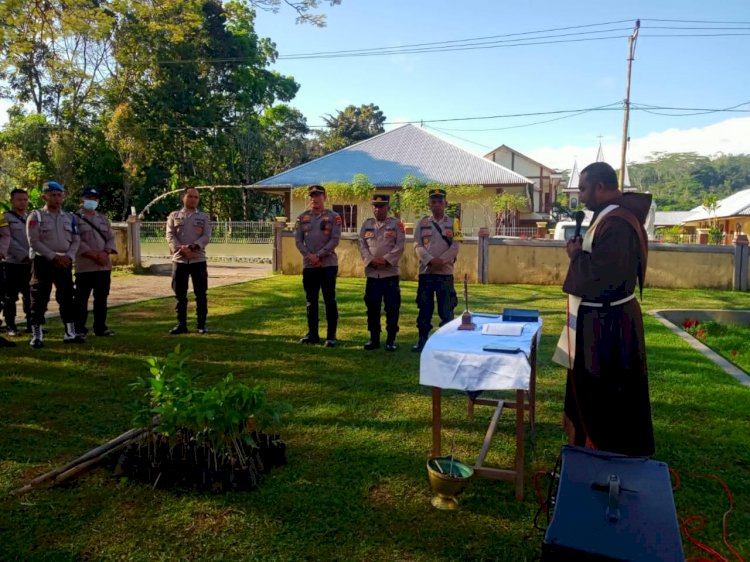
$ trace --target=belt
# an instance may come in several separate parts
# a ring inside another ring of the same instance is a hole
[[[621,305],[635,298],[635,294],[633,293],[624,298],[606,303],[600,302],[588,302],[584,301],[579,304],[590,307],[601,308],[616,306]]]

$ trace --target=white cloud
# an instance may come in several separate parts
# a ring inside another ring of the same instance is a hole
[[[628,151],[628,162],[644,162],[653,152],[693,152],[704,155],[711,156],[721,153],[730,154],[750,153],[750,117],[729,119],[703,128],[680,129],[669,129],[659,132],[655,132],[639,138],[632,138]],[[526,151],[528,156],[551,167],[563,169],[570,169],[576,159],[580,167],[595,160],[598,144],[592,144],[585,146],[568,145],[557,148],[546,147]],[[620,142],[608,142],[603,143],[605,160],[618,169],[620,162]]]

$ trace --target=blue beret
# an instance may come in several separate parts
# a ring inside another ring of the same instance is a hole
[[[47,181],[43,190],[43,192],[50,192],[57,191],[64,192],[64,188],[58,183],[53,181]]]

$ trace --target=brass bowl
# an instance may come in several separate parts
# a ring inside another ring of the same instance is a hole
[[[431,501],[434,507],[445,510],[454,510],[458,508],[458,502],[456,497],[462,493],[474,473],[474,469],[450,456],[430,458],[427,462],[427,472],[431,487],[435,495]]]

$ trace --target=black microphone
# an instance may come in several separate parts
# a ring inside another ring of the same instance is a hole
[[[581,237],[581,229],[583,221],[585,217],[585,213],[579,210],[575,213],[575,217],[574,217],[576,225],[574,233],[574,239]]]

